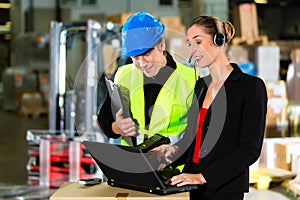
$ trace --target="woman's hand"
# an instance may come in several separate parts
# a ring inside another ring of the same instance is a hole
[[[202,174],[194,174],[182,173],[182,174],[174,176],[169,180],[168,184],[172,185],[173,186],[175,185],[179,187],[181,186],[195,184],[199,184],[201,185],[206,183],[206,181]]]
[[[125,118],[123,118],[123,111],[121,108],[116,114],[116,118],[112,125],[112,129],[114,132],[123,136],[135,136],[136,134],[136,127],[134,122],[131,117]]]

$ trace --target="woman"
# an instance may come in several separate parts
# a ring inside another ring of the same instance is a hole
[[[245,192],[249,191],[249,166],[255,162],[259,157],[261,150],[264,134],[265,122],[267,107],[267,95],[264,83],[260,78],[243,73],[236,64],[229,62],[226,53],[226,49],[227,45],[233,37],[235,32],[233,25],[229,22],[222,22],[218,17],[200,16],[193,20],[187,31],[187,43],[198,68],[208,68],[210,75],[198,80],[195,87],[195,97],[191,108],[189,112],[187,129],[183,139],[179,141],[174,149],[166,145],[157,148],[157,150],[173,153],[176,149],[178,158],[174,165],[179,163],[184,162],[185,166],[182,174],[172,177],[169,183],[172,185],[181,186],[191,184],[199,184],[198,190],[191,191],[191,200],[197,199],[206,200],[230,200],[237,199],[242,200]]]

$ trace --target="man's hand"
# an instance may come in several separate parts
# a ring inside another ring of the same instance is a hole
[[[172,159],[171,159],[175,154],[177,152],[178,148],[177,146],[164,144],[164,145],[159,146],[151,150],[150,152],[159,152],[163,155],[165,160],[168,164],[172,163]]]
[[[125,118],[123,118],[123,111],[121,108],[116,114],[116,118],[114,123],[112,125],[112,129],[114,132],[123,136],[135,136],[136,134],[136,127],[134,122],[131,117]]]

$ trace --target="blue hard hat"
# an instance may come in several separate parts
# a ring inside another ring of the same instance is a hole
[[[162,38],[165,28],[165,26],[149,13],[145,12],[137,12],[128,18],[123,26],[121,36],[122,34],[122,41],[121,54],[126,57],[135,56],[139,55],[144,53],[151,48]]]

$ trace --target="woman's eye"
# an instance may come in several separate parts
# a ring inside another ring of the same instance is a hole
[[[193,41],[195,42],[191,42],[187,43],[187,46],[189,47],[193,46],[191,45],[197,46],[201,45],[202,42],[200,41]]]

